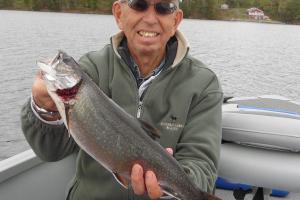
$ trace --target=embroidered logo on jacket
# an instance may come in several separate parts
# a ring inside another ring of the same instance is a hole
[[[161,122],[160,124],[164,129],[172,131],[176,131],[181,128],[183,128],[184,125],[182,124],[170,122]]]
[[[176,122],[177,121],[177,117],[173,116],[171,116],[171,122],[161,122],[160,125],[162,128],[170,131],[178,131],[176,130],[180,129],[184,127],[184,125]]]

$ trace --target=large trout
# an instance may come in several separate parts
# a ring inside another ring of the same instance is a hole
[[[163,192],[180,200],[218,200],[220,199],[203,191],[196,187],[176,160],[170,155],[151,136],[155,135],[155,129],[145,123],[138,120],[126,112],[113,101],[104,94],[100,89],[80,68],[73,58],[61,51],[50,61],[39,61],[38,64],[42,71],[42,76],[46,83],[48,92],[54,101],[69,133],[80,147],[108,170],[113,173],[125,178],[129,181],[132,167],[135,163],[139,163],[143,167],[144,171],[152,170],[156,175]]]

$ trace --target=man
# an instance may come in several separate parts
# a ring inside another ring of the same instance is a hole
[[[111,44],[96,52],[91,52],[82,57],[79,62],[80,66],[105,93],[129,113],[149,123],[160,131],[161,137],[159,141],[178,161],[195,184],[205,191],[212,192],[217,175],[221,136],[221,114],[222,92],[216,76],[200,62],[188,55],[188,45],[184,37],[177,29],[183,17],[178,0],[121,0],[115,2],[112,8],[113,14],[121,32],[111,38]],[[148,199],[169,198],[162,191],[154,173],[150,171],[144,172],[141,166],[137,164],[133,166],[131,176],[131,183],[127,183],[120,177],[114,177],[84,151],[79,149],[76,174],[70,185],[67,199],[94,200],[103,199],[107,200],[120,199]],[[61,120],[54,103],[48,94],[44,83],[39,74],[32,87],[32,97],[24,106],[22,112],[22,127],[26,138],[37,155],[47,161],[55,161],[63,158],[79,148],[72,139],[68,137],[67,131]]]

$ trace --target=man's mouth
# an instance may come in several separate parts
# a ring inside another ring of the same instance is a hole
[[[150,37],[155,37],[159,35],[159,33],[155,32],[143,31],[139,31],[138,34],[143,37],[149,37],[152,38]]]

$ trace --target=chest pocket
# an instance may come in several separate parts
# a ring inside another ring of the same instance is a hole
[[[178,142],[183,131],[185,122],[185,119],[182,119],[182,117],[173,115],[174,114],[169,114],[171,115],[168,115],[159,122],[158,122],[157,126],[160,132],[160,137],[159,142],[163,147],[168,148],[166,147],[170,148],[175,149]]]
[[[163,107],[161,110],[155,109],[155,106],[151,106],[149,109],[145,108],[142,116],[142,120],[145,121],[156,128],[159,132],[160,137],[158,141],[163,147],[175,149],[178,142],[182,133],[183,133],[184,126],[186,122],[186,116],[185,112],[179,112],[179,110],[174,107],[168,109],[163,112],[162,111]]]
[[[160,138],[158,141],[163,147],[167,147],[175,149],[178,142],[179,141],[185,127],[188,113],[190,108],[188,102],[184,97],[182,100],[179,98],[172,98],[172,96],[166,101],[165,99],[160,97],[161,95],[155,95],[151,100],[149,96],[148,99],[144,103],[144,111],[142,115],[142,120],[143,120],[149,123],[159,130]]]

